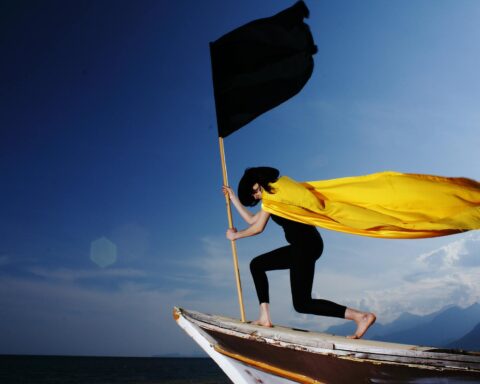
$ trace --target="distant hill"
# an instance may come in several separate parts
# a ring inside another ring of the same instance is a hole
[[[450,348],[462,349],[472,351],[480,351],[480,323],[478,323],[473,330],[461,338],[451,343],[445,347]]]
[[[439,347],[443,347],[461,338],[472,330],[478,323],[480,319],[480,304],[476,303],[469,307],[464,309],[455,306],[447,309],[439,313],[429,321],[410,328],[385,334],[377,339],[379,340],[410,344]]]
[[[436,347],[447,347],[455,343],[455,348],[474,350],[480,348],[480,343],[476,341],[480,335],[480,329],[476,333],[470,334],[479,323],[480,319],[480,304],[476,303],[469,307],[464,309],[455,306],[451,307],[447,307],[437,312],[425,316],[421,316],[405,313],[394,321],[386,325],[376,324],[369,330],[366,337],[369,339],[375,340]],[[331,327],[325,332],[344,336],[352,333],[355,331],[355,325],[352,321],[341,325]],[[466,343],[469,339],[470,343]]]

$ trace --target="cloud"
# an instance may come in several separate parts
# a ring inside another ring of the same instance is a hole
[[[456,305],[464,307],[480,301],[480,262],[479,258],[480,242],[480,233],[470,233],[432,251],[420,254],[409,269],[405,270],[402,283],[392,288],[366,290],[362,296],[352,295],[346,300],[352,305],[377,312],[380,322],[384,323],[392,320],[404,312],[408,312],[422,315],[430,313],[449,305]]]
[[[36,276],[51,280],[75,281],[89,279],[112,278],[141,278],[149,275],[145,272],[140,270],[128,269],[105,269],[99,270],[95,269],[83,270],[79,270],[64,268],[49,269],[41,267],[29,267],[29,272]]]
[[[199,268],[210,281],[213,285],[222,286],[229,285],[232,280],[232,260],[230,246],[229,242],[222,239],[211,237],[203,237],[201,240],[205,254],[203,258],[198,259],[197,268]]]
[[[479,301],[480,297],[480,284],[475,281],[480,272],[478,268],[468,273],[448,273],[444,275],[436,277],[426,277],[416,282],[406,282],[398,287],[377,291],[366,292],[365,297],[355,302],[362,308],[377,312],[383,323],[390,321],[394,319],[404,312],[408,312],[423,315],[431,313],[449,305],[456,305],[465,307]]]
[[[471,233],[462,238],[433,251],[420,255],[417,260],[419,265],[425,269],[431,269],[433,268],[443,270],[458,267],[475,267],[480,266],[480,234],[476,233]]]
[[[231,285],[234,280],[234,272],[232,254],[230,243],[223,238],[211,236],[205,236],[200,239],[201,247],[200,252],[193,257],[176,261],[175,263],[181,273],[176,273],[173,278],[180,281],[197,284],[207,285],[211,288],[223,288]],[[245,266],[242,262],[240,266],[242,276],[244,274]]]
[[[181,331],[172,319],[171,313],[174,306],[240,318],[233,274],[229,244],[219,238],[205,236],[202,240],[203,250],[197,258],[188,261],[189,275],[200,275],[196,285],[175,284],[165,288],[154,288],[143,279],[150,273],[132,269],[75,270],[66,268],[48,269],[36,267],[28,269],[34,275],[18,278],[0,276],[0,306],[3,312],[0,321],[1,353],[27,353],[119,355],[132,355],[145,356],[172,352],[189,355],[201,353],[195,343]],[[351,307],[371,310],[377,313],[381,324],[390,321],[405,311],[418,314],[428,314],[451,304],[466,306],[480,299],[480,266],[470,266],[472,256],[478,249],[479,235],[467,234],[431,251],[421,253],[397,281],[396,287],[387,283],[393,279],[386,273],[382,280],[376,281],[370,277],[353,276],[338,269],[334,271],[323,265],[317,269],[314,285],[314,297],[329,299]],[[271,271],[269,275],[271,298],[271,310],[273,323],[321,331],[339,320],[296,313],[292,307],[288,271]],[[247,319],[254,319],[258,314],[258,303],[246,261],[241,266],[244,299]],[[76,283],[88,279],[99,281],[106,278],[121,278],[115,288],[108,290]]]
[[[109,292],[78,286],[64,280],[43,281],[20,278],[0,278],[1,293],[0,302],[2,313],[0,320],[1,353],[97,355],[146,356],[171,352],[173,344],[177,352],[187,354],[198,353],[197,349],[183,334],[174,323],[171,314],[174,305],[184,299],[189,293],[179,290],[169,290],[121,289]]]

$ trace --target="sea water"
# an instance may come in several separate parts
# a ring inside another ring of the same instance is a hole
[[[55,356],[23,356],[0,355],[0,384],[7,384],[67,384],[71,383],[78,384],[108,384],[124,383],[153,384],[158,383],[181,384],[193,383],[204,384],[227,384],[232,382],[210,358],[161,358],[101,357]]]

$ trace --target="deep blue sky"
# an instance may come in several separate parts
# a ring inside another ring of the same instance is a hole
[[[255,18],[269,16],[291,5],[292,1],[269,0],[147,1],[11,1],[0,3],[0,353],[143,355],[198,352],[192,341],[181,332],[171,318],[172,305],[238,316],[228,242],[223,239],[226,225],[209,58],[208,42]],[[308,21],[319,49],[312,78],[299,95],[225,139],[230,181],[234,186],[246,166],[269,164],[298,180],[329,178],[388,170],[430,173],[479,179],[480,75],[479,30],[480,3],[471,0],[367,1],[306,1],[312,14]],[[328,247],[317,267],[315,294],[347,304],[377,310],[380,321],[390,320],[403,311],[427,313],[449,304],[467,305],[480,298],[476,268],[463,269],[462,257],[478,253],[478,237],[459,236],[425,241],[380,241],[322,231]],[[247,261],[258,253],[283,244],[281,232],[271,224],[263,236],[238,243],[248,318],[256,316],[256,301]],[[323,319],[296,315],[291,308],[287,273],[272,274],[272,308],[275,322],[321,328],[329,324]],[[99,240],[106,255],[116,246],[116,260],[103,268],[92,261],[92,242]]]

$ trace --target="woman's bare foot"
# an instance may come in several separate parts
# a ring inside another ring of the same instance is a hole
[[[353,335],[347,336],[347,338],[354,339],[360,339],[366,332],[369,328],[371,326],[376,322],[376,316],[372,313],[362,312],[348,308],[347,309],[345,318],[352,320],[354,320],[357,325],[356,331]]]
[[[251,324],[256,325],[267,327],[273,327],[273,324],[269,321],[267,319],[267,321],[260,319],[257,320],[253,321],[252,320]]]
[[[372,313],[364,313],[358,321],[356,319],[355,321],[357,325],[357,329],[354,335],[348,336],[347,337],[351,339],[359,339],[364,335],[371,325],[373,325],[376,319],[376,316]]]
[[[269,309],[269,304],[267,303],[261,303],[260,306],[260,315],[258,320],[252,322],[251,324],[256,325],[267,327],[273,327],[273,325],[271,321]]]

